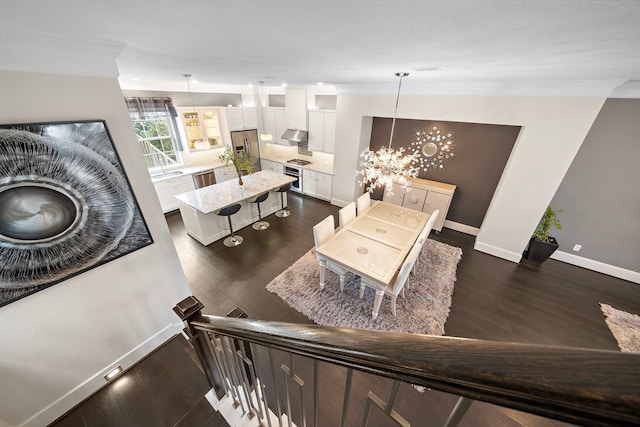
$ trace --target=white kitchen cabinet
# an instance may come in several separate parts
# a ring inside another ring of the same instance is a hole
[[[185,174],[183,175],[156,181],[153,182],[156,191],[163,211],[165,213],[178,209],[178,202],[175,196],[196,189],[191,174]]]
[[[189,151],[192,151],[219,147],[224,142],[221,136],[220,123],[220,109],[211,107],[201,107],[191,108],[186,107],[175,109],[178,111],[182,125],[181,134],[188,147],[184,147]]]
[[[303,174],[303,182],[302,180],[303,185],[302,190],[303,194],[315,197],[317,196],[317,172],[304,169],[302,172]]]
[[[327,201],[331,201],[332,193],[332,180],[333,176],[329,174],[325,174],[323,173],[317,172],[317,198]]]
[[[233,131],[251,129],[258,129],[257,110],[253,108],[229,107],[231,108],[226,108],[227,123],[229,131]]]
[[[218,183],[238,178],[237,172],[233,166],[222,166],[214,169],[214,174],[216,179],[216,183]]]
[[[308,124],[309,128],[308,145],[310,151],[321,151],[333,154],[335,145],[335,132],[336,114],[332,111],[311,111],[309,114],[309,119]]]
[[[303,172],[303,188],[302,190],[303,194],[318,198],[319,199],[327,201],[331,201],[332,183],[332,175],[310,170],[304,169]]]
[[[291,129],[308,131],[307,118],[307,97],[305,88],[285,88],[286,118],[287,128]]]
[[[394,194],[390,196],[385,192],[383,197],[383,201],[394,204],[429,213],[440,210],[440,215],[433,228],[437,232],[441,231],[447,215],[456,187],[455,185],[448,184],[417,178],[409,178],[408,192],[403,190],[397,185],[394,185]]]
[[[286,112],[284,108],[275,108],[271,107],[263,109],[263,116],[265,131],[273,136],[272,142],[280,145],[291,146],[290,142],[281,138],[284,133],[287,129],[287,125]]]
[[[280,174],[283,174],[283,166],[281,163],[265,159],[261,159],[261,166],[262,170],[270,170]]]

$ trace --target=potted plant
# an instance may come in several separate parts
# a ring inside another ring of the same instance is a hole
[[[562,210],[555,211],[549,205],[545,211],[529,242],[528,246],[523,255],[525,259],[536,264],[541,264],[549,258],[558,247],[559,245],[556,239],[550,236],[551,226],[561,231],[562,227],[556,214],[563,212]]]
[[[251,174],[253,166],[252,160],[246,151],[242,150],[236,154],[233,149],[228,145],[223,154],[219,156],[220,161],[222,162],[224,166],[228,166],[233,165],[238,175],[239,181],[239,185],[243,185],[243,181],[242,179],[243,171],[247,174]]]

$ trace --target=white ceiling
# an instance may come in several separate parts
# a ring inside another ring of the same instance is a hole
[[[152,88],[164,82],[184,84],[183,73],[191,73],[198,82],[237,85],[265,81],[267,86],[286,82],[290,85],[334,84],[339,91],[364,92],[381,92],[397,89],[396,71],[407,71],[411,74],[403,83],[403,92],[530,92],[534,94],[542,88],[577,88],[585,94],[603,87],[636,90],[640,85],[640,1],[556,0],[441,0],[437,1],[379,0],[223,0],[0,0],[0,24],[5,27],[124,46],[116,61],[123,88],[136,77],[138,86]],[[424,67],[438,67],[437,71],[417,71]]]

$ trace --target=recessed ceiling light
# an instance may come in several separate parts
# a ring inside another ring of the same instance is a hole
[[[254,84],[250,83],[249,82],[248,87],[253,87],[253,85]]]
[[[317,84],[318,86],[322,86],[325,84],[322,82],[318,82]]]
[[[287,83],[282,83],[281,86],[283,87],[287,87]]]
[[[140,79],[137,77],[132,77],[131,80],[135,81],[139,81]]]

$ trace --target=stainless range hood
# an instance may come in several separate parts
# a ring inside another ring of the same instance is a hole
[[[306,142],[307,138],[307,131],[291,129],[287,129],[280,138],[290,141],[291,143],[295,143]]]

